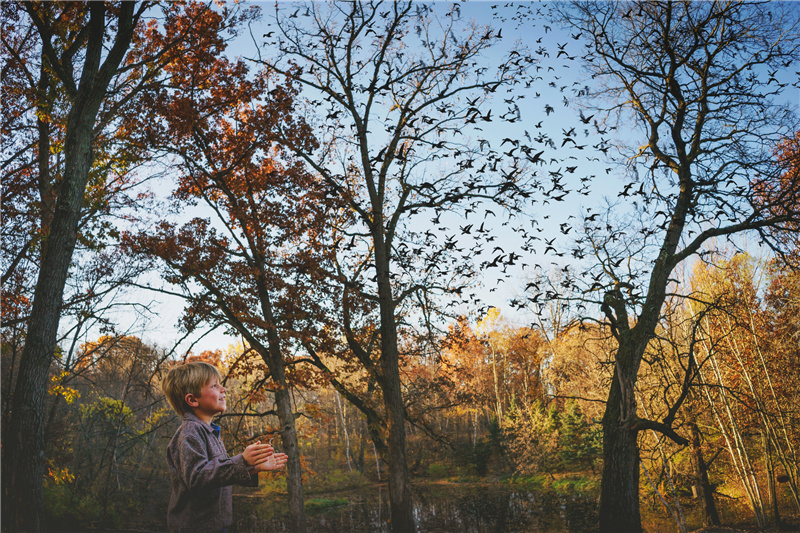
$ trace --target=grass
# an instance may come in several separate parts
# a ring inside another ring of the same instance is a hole
[[[432,463],[426,469],[422,479],[432,482],[440,481],[452,483],[477,483],[487,479],[478,475],[473,467],[467,466],[457,466],[446,463]],[[420,481],[420,479],[415,479],[415,481]]]
[[[563,478],[552,482],[552,487],[555,491],[563,493],[598,493],[600,486],[599,481],[593,478],[582,476],[576,476],[578,477]]]
[[[345,498],[340,497],[336,498],[321,498],[306,500],[304,503],[306,511],[318,511],[340,506],[346,505],[350,502]]]

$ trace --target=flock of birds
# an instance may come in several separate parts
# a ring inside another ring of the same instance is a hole
[[[395,3],[384,11],[368,12],[354,3],[341,8],[344,14],[351,5],[350,20],[318,40],[328,60],[338,46],[350,60],[345,77],[336,65],[325,66],[311,53],[310,73],[319,80],[342,78],[343,90],[338,93],[318,82],[322,97],[311,101],[316,110],[327,105],[326,128],[362,154],[359,171],[362,178],[385,170],[387,160],[398,168],[400,209],[408,219],[406,239],[396,238],[393,260],[400,270],[418,268],[416,275],[433,278],[467,279],[477,272],[498,271],[497,284],[519,269],[543,271],[542,265],[527,262],[532,257],[549,257],[564,276],[561,289],[582,287],[584,294],[602,290],[625,264],[624,257],[609,255],[580,281],[563,259],[580,261],[592,253],[590,238],[571,240],[580,234],[604,233],[613,244],[623,233],[613,228],[605,214],[586,207],[580,216],[558,206],[569,200],[614,191],[618,200],[644,207],[653,191],[644,180],[635,178],[615,191],[621,181],[612,166],[602,165],[613,145],[609,135],[622,133],[593,114],[572,105],[575,99],[587,102],[594,90],[568,70],[586,57],[592,36],[555,30],[542,22],[548,20],[545,4],[493,4],[488,7],[499,30],[485,30],[479,43],[502,43],[503,32],[529,35],[542,23],[542,35],[510,51],[498,66],[500,82],[478,81],[471,96],[464,97],[445,86],[442,92],[423,95],[431,101],[411,110],[416,80],[423,84],[430,69],[422,60],[414,64],[413,43],[398,47],[393,58],[383,56],[381,44],[403,5]],[[432,20],[436,6],[417,3],[413,17],[418,22],[396,36],[405,40],[415,33],[422,47],[416,58],[426,53],[431,64],[448,65],[475,60],[465,51],[469,43],[451,32],[437,43],[423,22]],[[401,121],[383,123],[384,135],[375,135],[365,126],[353,123],[347,131],[344,122],[381,100],[390,104],[386,117],[399,114]],[[431,170],[408,172],[408,168],[438,160],[450,163],[455,178],[430,179]],[[516,298],[513,305],[537,304],[554,295],[534,281],[526,284],[527,302]],[[319,22],[319,31],[297,29],[296,36],[315,37],[325,33],[324,23],[313,5],[304,16]],[[458,75],[481,81],[488,68],[475,62]],[[487,7],[479,3],[468,6],[453,4],[443,20],[461,18],[463,10]],[[302,48],[299,39],[273,42],[286,53],[296,53]],[[531,120],[533,105],[523,105],[524,98],[538,99],[549,99],[539,109],[540,116]],[[372,49],[346,36],[355,34],[372,42]],[[290,24],[302,14],[299,8],[283,20]],[[452,292],[460,294],[467,286],[453,281]],[[463,139],[468,131],[477,136],[472,147]],[[530,209],[538,203],[543,214],[531,216]],[[432,213],[432,218],[421,222],[416,214]],[[629,270],[624,273],[628,280],[642,274]],[[365,82],[355,80],[366,73],[374,75]],[[491,99],[499,103],[503,110],[488,105]],[[567,247],[560,243],[561,236],[571,241]],[[655,216],[663,226],[669,217]],[[357,248],[354,235],[347,248]],[[480,299],[472,292],[473,303],[481,305]]]

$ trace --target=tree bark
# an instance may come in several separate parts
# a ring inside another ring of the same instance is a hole
[[[413,515],[413,506],[407,461],[405,425],[405,411],[402,398],[399,371],[397,363],[391,364],[391,358],[384,366],[384,402],[387,413],[388,431],[388,454],[389,486],[391,509],[391,524],[393,533],[412,533],[416,530]],[[396,343],[394,348],[396,352]]]
[[[392,532],[397,533],[412,533],[416,530],[413,515],[413,506],[407,461],[405,422],[405,413],[399,371],[399,357],[396,336],[394,340],[388,339],[383,340],[381,359],[382,367],[382,387],[387,418],[388,439],[388,467]],[[384,334],[390,329],[396,332],[396,328],[382,328]],[[391,321],[395,321],[392,313]]]
[[[43,248],[39,273],[15,390],[3,458],[4,466],[4,529],[11,531],[42,531],[44,508],[42,483],[45,472],[44,419],[49,369],[55,349],[64,289],[76,242],[84,195],[92,160],[93,130],[98,112],[109,85],[130,45],[135,25],[134,3],[123,4],[118,15],[118,28],[114,43],[102,64],[105,28],[105,4],[99,2],[90,6],[86,54],[79,86],[70,97],[72,105],[67,118],[64,146],[65,165],[63,178],[58,188],[58,195]],[[35,6],[28,6],[29,11],[46,46],[50,43],[50,30],[35,12]],[[74,87],[74,81],[61,79],[68,88]]]
[[[381,327],[381,353],[380,357],[383,398],[386,412],[388,436],[387,440],[391,521],[391,525],[393,533],[413,533],[416,529],[413,514],[413,505],[408,468],[405,423],[405,407],[402,395],[397,328],[394,297],[390,281],[389,244],[384,241],[382,217],[378,216],[373,222],[373,241],[375,245],[375,256],[378,286]]]
[[[765,427],[762,431],[762,438],[764,445],[764,456],[767,475],[768,491],[770,501],[770,505],[773,517],[773,524],[779,531],[782,526],[782,521],[778,504],[776,484],[776,475],[772,448],[770,440],[769,429]]]
[[[88,109],[86,113],[71,113],[65,144],[66,168],[57,204],[45,245],[36,286],[33,305],[12,403],[11,422],[6,436],[7,442],[5,474],[10,477],[4,497],[6,525],[12,531],[41,531],[44,511],[42,480],[45,473],[44,422],[50,364],[55,350],[63,293],[77,237],[77,228],[91,160],[91,138],[94,115]]]
[[[601,533],[642,532],[639,504],[639,452],[637,440],[638,432],[631,428],[631,418],[623,415],[623,396],[617,368],[610,389],[607,406],[602,422],[603,430],[603,467],[601,489],[599,522]],[[633,394],[632,386],[626,393]]]
[[[352,462],[350,454],[350,441],[346,418],[345,417],[345,411],[341,401],[341,397],[339,393],[335,392],[336,403],[334,408],[338,407],[339,414],[340,414],[343,432],[345,439],[345,456],[348,468],[348,471],[352,472]]]
[[[281,426],[280,432],[284,450],[288,457],[287,464],[287,485],[290,522],[290,530],[294,533],[304,533],[307,529],[307,523],[305,511],[299,448],[295,426],[295,420],[291,405],[291,394],[289,389],[282,387],[276,394],[276,401],[278,416]]]
[[[361,419],[359,434],[360,432],[360,445],[358,454],[357,459],[357,468],[360,473],[364,473],[365,461],[365,451],[367,440],[367,434],[366,421]]]
[[[68,136],[65,149],[67,166],[55,215],[52,220],[43,255],[34,295],[34,301],[13,398],[11,420],[6,437],[7,455],[5,474],[10,477],[5,496],[5,516],[14,518],[5,524],[13,531],[41,531],[43,511],[42,480],[45,473],[44,418],[49,368],[55,350],[63,293],[77,237],[77,228],[91,157],[90,143],[91,124],[86,125],[88,113],[79,118],[79,127],[73,130],[73,141]]]

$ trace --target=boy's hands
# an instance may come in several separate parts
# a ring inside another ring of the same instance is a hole
[[[263,444],[259,441],[246,447],[242,455],[245,461],[250,467],[254,467],[265,462],[273,455],[274,451],[273,447],[269,444]]]
[[[274,453],[273,447],[269,444],[263,444],[259,441],[246,447],[242,455],[245,461],[251,468],[251,473],[263,471],[268,471],[277,470],[283,468],[288,460],[288,456],[283,453]]]
[[[254,471],[258,472],[263,471],[268,471],[277,470],[283,468],[287,462],[288,456],[283,453],[274,453],[268,457],[267,460],[259,464],[254,467]]]

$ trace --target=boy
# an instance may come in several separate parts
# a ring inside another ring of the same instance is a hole
[[[279,469],[286,465],[287,455],[274,452],[272,446],[258,442],[245,448],[243,453],[230,458],[220,437],[220,427],[212,424],[212,417],[226,410],[225,389],[220,382],[221,376],[216,367],[204,362],[193,362],[172,368],[161,385],[169,403],[176,412],[184,417],[167,450],[167,460],[170,472],[171,492],[168,509],[167,524],[170,532],[222,532],[232,524],[232,484],[258,486],[258,472]]]

